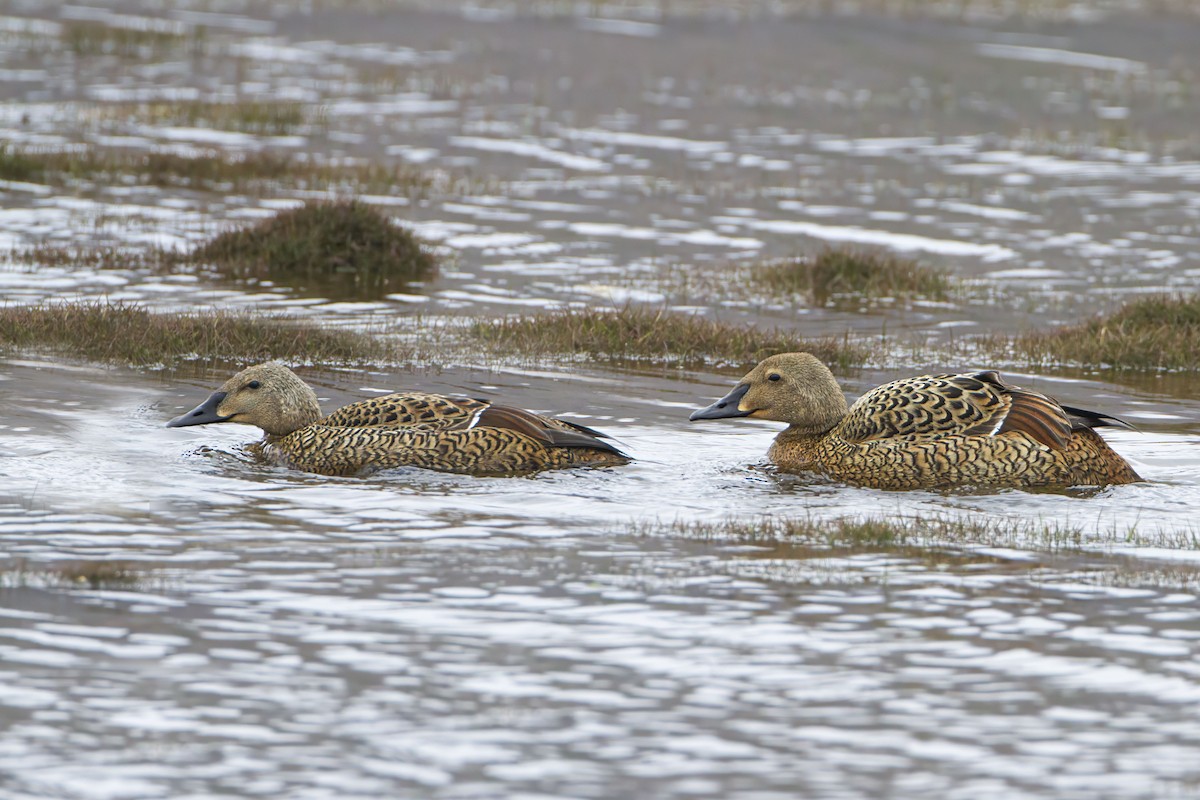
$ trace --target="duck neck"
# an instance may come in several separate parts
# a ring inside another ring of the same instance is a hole
[[[270,438],[278,438],[286,436],[317,421],[321,416],[319,401],[314,391],[304,383],[298,382],[290,391],[281,393],[279,409],[277,414],[259,424]]]
[[[812,422],[806,424],[792,423],[784,430],[778,434],[777,438],[792,441],[803,441],[810,440],[815,441],[823,437],[837,425],[844,416],[844,412],[835,416],[831,415],[828,419]]]
[[[777,435],[767,455],[773,462],[796,468],[804,469],[818,461],[817,454],[820,443],[824,436],[824,432],[816,432],[809,428],[792,425]]]

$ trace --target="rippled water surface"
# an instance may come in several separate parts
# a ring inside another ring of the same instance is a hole
[[[1106,490],[1100,495],[890,493],[811,484],[756,469],[771,434],[767,424],[689,425],[684,417],[697,392],[719,392],[723,378],[657,379],[642,375],[464,370],[430,374],[313,373],[308,376],[332,404],[390,385],[492,394],[532,406],[541,398],[594,411],[580,420],[612,431],[639,461],[625,469],[558,472],[530,479],[479,479],[404,469],[363,479],[325,479],[260,464],[243,448],[255,431],[240,425],[165,430],[161,425],[221,377],[155,380],[129,372],[10,360],[0,367],[7,422],[0,432],[0,542],[8,560],[0,634],[5,732],[0,761],[14,796],[92,797],[267,796],[752,796],[959,795],[1144,796],[1197,783],[1200,623],[1194,554],[1171,543],[1193,527],[1200,486],[1195,432],[1123,433],[1115,441],[1151,482]],[[764,540],[701,540],[654,526],[658,521],[843,514],[863,510],[889,515],[955,514],[1020,524],[1034,518],[1084,531],[1084,552],[1047,557],[1036,539],[958,550],[823,549]],[[139,570],[135,583],[96,589],[50,581],[45,571],[99,560]],[[1150,403],[1119,387],[1088,386],[1112,399],[1196,419],[1196,403]],[[1112,545],[1106,534],[1135,524],[1161,537],[1163,547]]]
[[[744,420],[688,424],[688,411],[726,393],[731,375],[542,364],[382,371],[300,369],[329,408],[399,387],[491,397],[604,429],[637,459],[625,468],[492,480],[401,469],[364,478],[328,479],[261,464],[247,447],[257,432],[243,426],[161,427],[225,380],[231,365],[140,372],[7,352],[0,366],[0,795],[13,798],[356,797],[522,798],[695,797],[1182,797],[1200,792],[1200,556],[1200,385],[1188,375],[1005,374],[1070,404],[1122,415],[1140,429],[1105,434],[1148,481],[1089,494],[880,492],[774,474],[763,462],[775,425]],[[27,147],[293,153],[317,160],[355,159],[425,169],[441,181],[431,193],[366,197],[438,244],[449,264],[434,281],[367,303],[140,269],[0,265],[3,303],[82,297],[136,301],[161,310],[217,305],[280,310],[339,325],[588,304],[647,302],[794,328],[799,335],[883,331],[919,355],[923,342],[1073,319],[1139,292],[1194,289],[1200,276],[1200,116],[1193,91],[1200,21],[1123,4],[1017,19],[981,14],[775,14],[749,3],[742,14],[602,8],[465,4],[452,12],[365,3],[39,3],[0,0],[0,139]],[[312,196],[301,189],[247,194],[85,179],[64,187],[0,182],[0,246],[184,244]],[[961,298],[857,314],[758,297],[727,277],[739,263],[842,243],[874,244],[919,257],[967,279]],[[984,521],[1002,535],[956,547],[828,547],[687,533],[673,523],[867,515]],[[322,107],[320,116],[273,135],[146,120],[138,104],[284,99]],[[204,35],[187,50],[83,56],[60,43],[77,24]],[[916,368],[892,363],[847,377],[851,396]],[[97,587],[72,577],[100,563],[125,572]]]

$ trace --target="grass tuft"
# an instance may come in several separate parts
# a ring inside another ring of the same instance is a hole
[[[18,149],[4,143],[0,148],[0,180],[23,182],[43,182],[46,174],[46,159],[42,156]]]
[[[355,161],[320,163],[287,154],[259,151],[236,155],[212,153],[192,157],[164,151],[106,150],[88,147],[49,151],[17,148],[0,144],[0,179],[60,186],[82,182],[180,187],[202,190],[266,194],[284,187],[312,191],[368,191],[378,193],[404,193],[411,197],[420,197],[434,184],[427,176],[408,166]]]
[[[132,59],[147,59],[164,55],[182,48],[196,49],[203,37],[203,29],[196,29],[192,34],[184,33],[181,25],[178,31],[169,27],[155,28],[141,28],[110,26],[100,22],[82,21],[72,21],[62,26],[61,41],[66,49],[80,56],[112,55]]]
[[[105,561],[91,561],[52,565],[44,568],[32,568],[23,560],[19,560],[13,567],[0,571],[0,589],[15,589],[31,587],[103,590],[107,589],[128,590],[145,590],[165,588],[165,581],[155,573],[125,562]]]
[[[217,311],[174,314],[156,314],[134,305],[85,302],[35,306],[0,307],[0,348],[45,349],[100,362],[154,365],[192,358],[233,361],[283,359],[330,363],[359,363],[396,355],[394,348],[364,334],[297,323],[282,317],[254,316]]]
[[[568,308],[539,315],[506,317],[497,321],[476,321],[467,328],[467,335],[498,355],[518,355],[538,357],[586,356],[615,364],[650,363],[681,367],[728,366],[747,368],[773,353],[807,350],[835,370],[846,371],[861,367],[871,353],[865,345],[844,338],[802,339],[788,330],[756,328],[637,306],[628,306],[618,309]]]
[[[230,279],[260,282],[267,280],[336,299],[375,299],[406,289],[411,282],[428,278],[436,271],[436,260],[409,231],[392,223],[390,219],[370,206],[353,200],[329,203],[315,202],[281,213],[254,226],[221,234],[190,252],[185,260],[206,265]]]
[[[77,358],[139,366],[165,364],[190,359],[238,362],[273,359],[332,364],[435,359],[440,363],[460,356],[475,364],[482,348],[495,357],[553,360],[586,355],[615,364],[649,364],[674,367],[721,366],[747,368],[771,353],[805,348],[840,371],[858,369],[870,353],[866,347],[848,340],[799,340],[786,331],[770,331],[633,307],[612,311],[581,309],[496,321],[474,320],[464,327],[422,323],[419,336],[401,339],[368,335],[281,316],[258,316],[226,312],[153,313],[137,305],[77,302],[47,305],[0,307],[0,349],[32,349],[64,353]]]
[[[1034,332],[1013,336],[994,336],[981,340],[985,348],[1021,359],[1034,366],[1064,365],[1121,370],[1200,370],[1200,296],[1182,297],[1157,296],[1138,299],[1110,315],[1098,317],[1083,323],[1046,332]]]
[[[752,272],[754,282],[773,293],[806,295],[816,305],[873,302],[889,298],[906,299],[914,297],[942,300],[948,296],[950,285],[946,274],[911,260],[886,253],[840,248],[828,248],[814,256],[781,260],[767,263]]]
[[[67,585],[94,589],[117,588],[134,588],[146,582],[148,574],[129,565],[118,562],[100,561],[93,561],[58,566],[48,571]]]
[[[295,132],[311,121],[324,122],[323,111],[309,112],[309,106],[298,102],[241,100],[234,102],[189,101],[170,103],[132,103],[108,105],[97,109],[94,113],[105,118],[134,121],[143,124],[200,127],[272,136],[285,135]]]
[[[714,521],[660,524],[650,531],[703,539],[768,540],[803,546],[871,551],[899,549],[950,547],[1008,547],[1054,552],[1081,552],[1103,546],[1154,546],[1185,550],[1200,549],[1200,538],[1192,531],[1153,534],[1141,533],[1135,529],[1088,533],[1082,528],[1052,522],[992,520],[949,516],[915,517],[843,517],[829,519],[806,517],[764,517],[752,520],[731,519]]]
[[[34,246],[10,250],[2,255],[15,263],[26,264],[36,267],[40,266],[120,270],[129,269],[160,268],[171,263],[173,258],[169,252],[158,248],[139,249],[109,245],[88,247],[84,246],[65,246],[43,243]]]

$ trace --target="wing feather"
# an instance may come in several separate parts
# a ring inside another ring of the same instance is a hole
[[[994,369],[966,374],[943,374],[904,379],[885,384],[864,395],[854,404],[838,427],[839,434],[848,441],[857,442],[895,437],[919,439],[961,435],[996,436],[1011,432],[1021,433],[1052,449],[1063,449],[1071,439],[1072,422],[1061,405],[1043,394],[1006,384]]]
[[[482,409],[467,422],[453,426],[450,430],[461,430],[477,428],[492,428],[512,430],[525,435],[547,446],[574,448],[592,448],[624,456],[621,451],[588,428],[545,417],[523,409],[493,404]]]

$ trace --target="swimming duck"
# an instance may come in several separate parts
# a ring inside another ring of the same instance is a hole
[[[747,374],[726,397],[690,415],[691,420],[748,417],[789,423],[770,447],[769,458],[785,472],[814,471],[851,484],[884,489],[946,488],[959,486],[1053,487],[1122,484],[1142,479],[1093,429],[1108,426],[1132,427],[1114,417],[1061,405],[1047,395],[1006,384],[995,371],[920,376],[895,381],[876,387],[850,406],[830,370],[810,353],[786,353],[768,357]]]
[[[630,460],[598,432],[583,426],[478,399],[454,398],[428,393],[393,393],[353,403],[323,417],[315,392],[281,362],[271,362],[249,367],[229,379],[201,405],[167,423],[169,428],[231,421],[254,425],[265,431],[264,452],[296,468],[324,475],[354,475],[370,469],[415,466],[439,471],[483,475],[521,475],[545,469],[584,466],[615,466]]]

